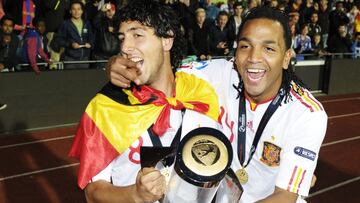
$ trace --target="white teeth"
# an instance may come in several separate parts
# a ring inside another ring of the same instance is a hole
[[[133,61],[133,62],[137,62],[142,61],[142,59],[138,57],[134,57],[129,59]]]
[[[265,70],[261,69],[247,69],[247,72],[254,73],[258,73],[265,72]]]

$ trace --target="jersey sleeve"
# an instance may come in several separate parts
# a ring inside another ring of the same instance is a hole
[[[309,111],[303,115],[299,116],[299,118],[290,130],[288,135],[286,135],[285,143],[286,143],[282,153],[279,172],[276,181],[276,186],[288,191],[299,194],[301,196],[308,196],[309,191],[312,178],[318,160],[320,147],[325,135],[327,124],[327,114],[323,111],[311,112]]]

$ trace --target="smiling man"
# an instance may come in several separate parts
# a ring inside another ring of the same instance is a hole
[[[235,156],[231,167],[236,173],[244,189],[240,202],[244,203],[253,202],[304,202],[303,197],[308,195],[313,175],[319,155],[319,150],[325,134],[327,125],[327,116],[322,106],[304,86],[294,73],[290,63],[291,55],[291,35],[287,16],[280,12],[268,7],[259,7],[251,10],[245,17],[239,29],[238,45],[235,60],[213,60],[201,71],[211,82],[218,95],[226,101],[223,106],[225,113],[225,120],[221,119],[223,132],[227,135],[232,143]],[[112,83],[125,88],[131,81],[138,82],[140,70],[135,66],[130,66],[123,62],[109,63],[109,73]],[[218,194],[218,202],[229,202]],[[194,64],[190,67],[198,67]]]
[[[174,69],[180,66],[184,41],[180,29],[180,24],[177,17],[171,8],[153,0],[135,0],[130,2],[120,12],[120,19],[119,34],[121,55],[114,63],[126,62],[128,67],[137,66],[137,71],[141,73],[137,79],[138,84],[123,90],[109,83],[90,101],[81,120],[70,154],[80,159],[80,166],[78,180],[79,187],[85,190],[87,202],[123,202],[128,203],[155,202],[161,198],[165,191],[166,186],[164,177],[159,171],[152,167],[141,168],[140,147],[145,146],[167,147],[172,146],[172,140],[178,140],[191,130],[200,127],[218,127],[219,106],[217,94],[207,81],[192,74],[183,72],[174,74]]]

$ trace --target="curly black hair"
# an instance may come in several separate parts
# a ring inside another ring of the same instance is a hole
[[[185,42],[178,17],[172,8],[168,6],[155,0],[132,0],[124,7],[120,10],[119,15],[119,23],[123,22],[132,21],[137,21],[143,25],[153,28],[156,36],[164,38],[174,38],[173,46],[170,51],[171,64],[174,72],[180,66],[181,62],[185,55],[183,51],[184,49]]]
[[[291,31],[288,22],[288,17],[283,11],[273,8],[266,6],[262,6],[260,7],[256,7],[247,12],[243,21],[239,28],[239,34],[242,30],[247,21],[258,19],[267,19],[279,22],[283,29],[283,37],[285,44],[286,50],[291,49]],[[284,87],[285,93],[285,103],[292,99],[290,92],[292,86],[292,82],[294,82],[298,89],[302,89],[306,86],[298,76],[297,77],[294,71],[295,59],[292,59],[287,69],[283,69],[282,84],[283,89]],[[238,87],[242,87],[243,85],[239,83]]]

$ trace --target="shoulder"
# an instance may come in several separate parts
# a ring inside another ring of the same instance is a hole
[[[293,82],[292,81],[291,86],[290,92],[292,99],[293,100],[289,103],[293,103],[299,111],[311,114],[322,114],[326,115],[323,105],[317,100],[311,92],[307,89],[297,85]]]
[[[197,74],[219,74],[224,71],[229,71],[232,69],[233,65],[233,61],[229,60],[230,61],[223,59],[214,59],[216,60],[197,61],[193,61],[186,63],[182,63],[178,71],[183,71],[188,73]]]

